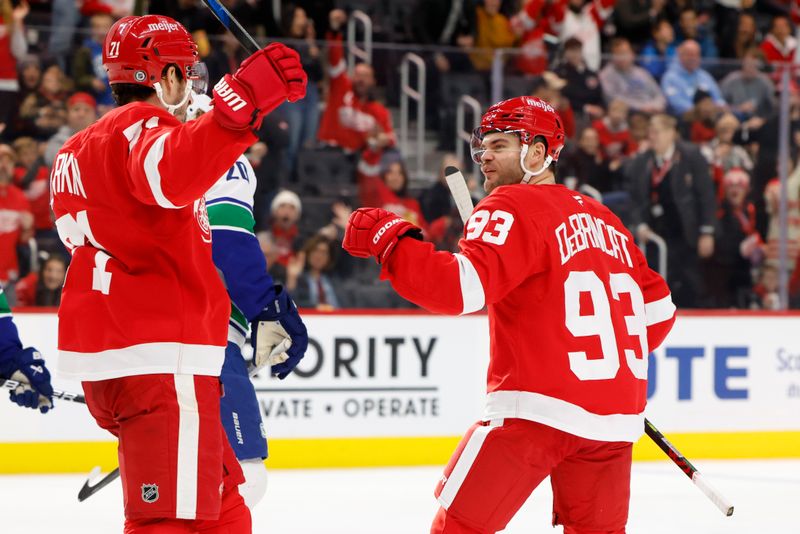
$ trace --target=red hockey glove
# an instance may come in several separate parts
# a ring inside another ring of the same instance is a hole
[[[279,43],[272,43],[265,48],[253,54],[242,62],[241,66],[234,75],[225,75],[216,85],[213,90],[214,116],[222,126],[233,129],[258,128],[264,116],[286,101],[293,102],[303,98],[306,92],[307,76],[303,69],[297,52]]]
[[[350,254],[357,257],[367,257],[374,256],[379,263],[383,263],[387,258],[400,238],[406,236],[422,240],[422,234],[421,229],[411,223],[388,211],[380,208],[360,208],[351,214],[347,226],[342,246]]]

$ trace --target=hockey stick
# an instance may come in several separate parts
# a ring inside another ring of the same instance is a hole
[[[704,478],[701,474],[663,435],[649,420],[645,418],[645,432],[691,480],[726,516],[731,516],[734,511],[734,506],[717,490]]]
[[[52,397],[59,400],[83,404],[87,404],[84,395],[65,392],[54,388]],[[0,379],[0,385],[4,388],[13,390],[20,386],[24,386],[25,385],[16,380],[6,379]]]
[[[261,48],[255,40],[242,26],[238,21],[219,0],[201,0],[205,4],[224,27],[234,35],[238,41],[248,53],[252,54],[256,52]]]
[[[78,498],[79,502],[82,502],[106,486],[120,476],[119,467],[117,467],[106,475],[95,484],[91,484],[91,480],[100,474],[101,467],[97,466],[92,469],[84,484],[79,491]],[[268,364],[268,361],[258,366],[252,366],[248,371],[248,375],[251,379]]]
[[[117,467],[96,483],[92,485],[90,483],[92,479],[100,474],[101,469],[98,465],[92,470],[83,486],[80,490],[78,496],[79,502],[82,502],[95,493],[109,484],[119,476],[119,467]]]
[[[701,474],[657,429],[650,421],[645,418],[645,432],[690,479],[726,516],[732,516],[734,509],[733,505],[720,493],[712,486],[706,480]],[[448,166],[445,170],[445,178],[461,217],[465,225],[471,214],[473,208],[471,198],[466,183],[462,174],[456,167]]]

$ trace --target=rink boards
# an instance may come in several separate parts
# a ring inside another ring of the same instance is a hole
[[[311,337],[310,348],[296,374],[282,381],[263,375],[254,379],[270,445],[270,467],[316,467],[426,465],[445,463],[465,430],[481,415],[488,353],[488,326],[485,314],[451,318],[410,312],[311,314],[305,315]],[[800,314],[693,313],[681,315],[665,344],[649,357],[649,400],[646,414],[689,458],[751,458],[800,457]],[[52,414],[41,416],[3,401],[0,406],[0,473],[86,471],[96,464],[108,469],[116,465],[116,445],[94,423],[84,406],[60,403]],[[55,369],[57,318],[54,313],[19,313],[15,316],[24,341],[41,349],[51,367]],[[644,437],[635,448],[636,460],[662,459],[663,454]],[[60,379],[56,373],[54,385],[63,390],[80,392],[80,384]],[[531,325],[530,336],[536,336],[536,325]]]

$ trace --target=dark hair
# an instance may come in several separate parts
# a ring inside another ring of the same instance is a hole
[[[328,248],[329,257],[328,262],[321,271],[325,272],[330,271],[334,266],[336,262],[336,252],[332,242],[326,237],[320,234],[318,234],[309,238],[304,244],[301,250],[306,254],[306,265],[303,267],[307,267],[310,254],[319,244],[325,244]]]
[[[579,39],[575,37],[571,37],[566,40],[563,46],[564,50],[575,49],[583,49],[583,42]]]
[[[776,24],[777,21],[781,19],[785,20],[790,27],[791,29],[791,22],[790,17],[784,14],[778,14],[774,16],[773,17],[770,23],[770,31],[771,31],[775,28]]]
[[[52,262],[57,262],[62,264],[66,268],[68,263],[66,258],[61,254],[55,253],[50,255],[41,262],[40,271],[43,272],[47,265]]]
[[[155,90],[151,87],[139,84],[125,83],[115,83],[111,85],[112,96],[118,106],[123,106],[132,102],[145,101],[155,94]],[[183,80],[184,76],[180,68],[177,64],[172,63],[165,66],[162,71],[162,78],[166,76],[169,67],[174,67],[176,76],[179,81]]]
[[[630,41],[627,38],[623,37],[614,37],[611,41],[610,45],[610,49],[613,50],[619,47],[619,46],[626,45],[630,47],[631,45]]]
[[[60,254],[52,254],[42,262],[39,272],[40,275],[37,282],[35,297],[35,306],[59,306],[61,301],[62,287],[59,287],[54,290],[48,289],[44,284],[44,280],[42,274],[48,265],[53,262],[61,263],[66,271],[67,265],[67,261],[65,257]]]
[[[400,190],[394,193],[401,197],[406,197],[409,185],[409,175],[407,170],[405,166],[401,160],[397,159],[394,159],[385,164],[385,166],[381,172],[381,179],[385,182],[385,177],[388,173],[393,165],[396,164],[400,166],[400,171],[404,178],[404,183]]]
[[[280,27],[283,37],[291,38],[296,36],[291,35],[291,31],[296,11],[300,6],[293,2],[284,4],[281,10],[281,18]],[[305,38],[304,34],[303,36],[299,36],[299,38]]]

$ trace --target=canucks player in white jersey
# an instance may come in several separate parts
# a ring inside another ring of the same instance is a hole
[[[21,385],[10,392],[10,400],[21,406],[35,409],[38,408],[43,413],[47,413],[52,406],[52,397],[53,391],[50,381],[50,375],[41,354],[33,347],[23,348],[18,335],[17,329],[12,320],[11,311],[1,285],[0,288],[0,384],[6,379],[16,380]]]
[[[265,259],[254,232],[253,204],[256,187],[256,175],[244,154],[206,193],[205,201],[212,238],[213,261],[224,281],[231,300],[231,312],[225,360],[220,378],[225,389],[221,403],[221,417],[227,436],[245,475],[246,482],[238,488],[250,509],[260,501],[266,491],[267,475],[263,460],[268,456],[267,440],[255,391],[248,374],[248,364],[242,354],[250,324],[253,324],[254,366],[269,364],[273,374],[284,379],[298,363],[307,345],[307,333],[293,303],[281,286],[276,286],[268,273]],[[210,109],[210,100],[207,96],[194,94],[187,112],[187,119],[196,118]],[[286,307],[289,317],[283,316],[278,320],[269,316],[268,309]]]

